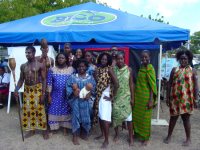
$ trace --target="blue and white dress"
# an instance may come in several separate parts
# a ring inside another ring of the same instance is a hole
[[[69,78],[74,71],[73,67],[66,67],[61,69],[57,67],[52,67],[48,72],[47,80],[47,84],[48,92],[52,93],[51,94],[52,100],[48,110],[48,123],[50,127],[51,130],[55,130],[59,129],[59,127],[71,128],[71,109],[66,96],[66,83]]]
[[[67,82],[66,89],[67,97],[69,97],[69,103],[72,109],[72,132],[75,133],[79,132],[80,126],[81,125],[86,133],[87,134],[88,134],[91,127],[90,108],[89,100],[87,99],[82,99],[73,95],[72,85],[75,84],[77,84],[79,89],[81,90],[82,89],[89,83],[93,84],[92,95],[94,95],[95,89],[96,84],[94,79],[93,76],[86,74],[86,76],[85,77],[81,77],[77,74],[73,74],[69,79]]]

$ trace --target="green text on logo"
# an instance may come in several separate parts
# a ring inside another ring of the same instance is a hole
[[[116,19],[117,17],[116,15],[109,13],[104,12],[100,12],[85,10],[81,10],[83,11],[77,11],[73,12],[65,13],[49,16],[41,20],[41,23],[44,25],[48,26],[57,27],[71,25],[93,25],[107,23],[112,21]]]

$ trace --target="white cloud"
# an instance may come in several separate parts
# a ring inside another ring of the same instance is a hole
[[[179,12],[180,10],[184,9],[185,6],[188,6],[199,2],[200,0],[147,0],[147,2],[145,4],[145,8],[152,10],[152,9],[157,11],[159,13],[165,17],[170,17],[174,14]]]
[[[141,7],[141,9],[145,9],[144,8],[150,11],[153,10],[158,13],[159,13],[163,16],[167,18],[168,18],[172,16],[177,13],[179,13],[180,10],[184,9],[185,6],[190,6],[188,5],[194,4],[200,2],[200,0],[96,0],[99,2],[103,3],[107,3],[107,5],[115,9],[122,9],[121,6],[124,2],[128,3],[131,5],[133,5],[133,10],[135,6],[136,7]],[[125,8],[122,10],[126,11]]]
[[[191,26],[190,34],[193,34],[195,32],[200,31],[200,22],[198,23],[196,23],[192,25]]]
[[[127,2],[134,5],[135,6],[137,6],[142,5],[142,1],[140,0],[127,0]]]

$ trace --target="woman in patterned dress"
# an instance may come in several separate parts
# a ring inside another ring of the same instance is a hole
[[[59,53],[56,57],[56,66],[52,68],[48,71],[47,83],[48,93],[49,106],[48,113],[48,119],[49,117],[48,123],[50,127],[51,130],[57,130],[61,127],[65,128],[64,129],[64,135],[66,135],[66,128],[71,128],[71,110],[66,97],[66,83],[68,79],[73,72],[74,70],[73,68],[68,66],[68,56],[64,53]]]
[[[94,96],[96,82],[92,76],[86,73],[86,71],[88,67],[88,63],[87,61],[83,59],[79,59],[76,63],[76,69],[78,73],[71,75],[71,76],[68,80],[66,86],[66,92],[67,96],[69,99],[69,103],[72,109],[72,129],[73,137],[72,141],[74,145],[78,145],[80,144],[78,138],[79,132],[81,133],[80,136],[83,140],[87,140],[88,139],[88,135],[91,127],[90,110],[89,99],[90,99],[93,94]],[[80,97],[80,92],[83,88],[89,84],[93,86],[90,87],[92,87],[91,91],[83,98],[84,97]]]
[[[122,124],[123,121],[126,121],[128,126],[129,136],[129,145],[132,146],[133,144],[133,136],[132,117],[132,108],[134,101],[134,88],[132,76],[132,71],[124,62],[124,54],[122,53],[118,53],[116,56],[116,66],[114,67],[114,71],[119,83],[119,87],[117,91],[117,93],[114,99],[113,105],[112,116],[112,123],[115,130],[115,133],[114,142],[117,142],[119,134],[118,131],[118,126]]]
[[[110,67],[112,64],[112,56],[107,53],[103,53],[99,55],[97,62],[98,64],[97,63],[98,66],[95,71],[95,78],[97,83],[96,90],[96,100],[94,106],[94,124],[98,122],[98,120],[99,120],[101,132],[101,135],[95,138],[97,140],[104,136],[106,138],[105,139],[101,147],[101,148],[105,148],[107,147],[109,143],[108,138],[109,133],[109,129],[111,121],[112,104],[111,103],[113,98],[116,94],[116,93],[118,86],[118,82],[116,77],[111,67]],[[112,92],[113,90],[113,94]]]
[[[195,69],[190,66],[191,63],[193,58],[193,54],[188,50],[184,48],[185,49],[182,48],[181,50],[177,52],[176,57],[177,61],[179,61],[180,65],[181,66],[172,69],[168,85],[167,100],[167,106],[169,106],[170,116],[170,121],[168,130],[168,134],[165,140],[164,139],[164,143],[168,144],[170,142],[172,133],[175,126],[177,120],[179,116],[181,116],[185,130],[186,136],[186,141],[183,142],[183,146],[188,146],[191,142],[190,131],[191,127],[190,122],[190,116],[193,112],[194,111],[194,107],[196,107],[196,101],[194,101],[198,99],[198,88],[197,73]]]

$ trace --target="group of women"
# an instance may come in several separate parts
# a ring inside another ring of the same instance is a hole
[[[48,72],[47,82],[49,106],[48,113],[48,123],[51,130],[57,130],[62,126],[64,129],[64,134],[66,134],[66,128],[72,129],[73,138],[72,141],[74,145],[79,145],[78,137],[79,137],[87,141],[91,128],[99,123],[101,134],[94,139],[97,140],[105,137],[101,148],[106,148],[109,143],[109,130],[111,123],[115,131],[114,142],[117,142],[119,137],[119,126],[124,127],[124,124],[127,124],[128,132],[128,141],[130,146],[133,145],[133,133],[137,139],[141,139],[142,145],[146,146],[150,138],[151,130],[151,121],[152,109],[156,104],[157,87],[156,86],[156,77],[154,68],[150,63],[150,53],[146,50],[141,53],[141,65],[136,80],[136,84],[134,85],[132,77],[133,77],[131,68],[126,65],[124,61],[124,55],[122,52],[118,52],[115,56],[116,65],[112,65],[112,55],[102,52],[98,57],[96,63],[94,63],[92,53],[87,50],[83,56],[83,51],[77,50],[75,56],[70,53],[59,53],[56,57],[55,67],[50,68]],[[196,89],[196,73],[189,65],[191,59],[186,51],[182,53],[177,56],[177,60],[180,60],[180,67],[173,69],[170,81],[168,96],[168,103],[170,107],[170,112],[171,116],[170,120],[169,133],[167,137],[163,142],[167,143],[170,141],[172,132],[179,114],[182,117],[186,131],[187,139],[185,143],[186,145],[190,143],[190,128],[189,117],[193,110],[196,97],[193,87]],[[80,94],[85,92],[84,96]]]

